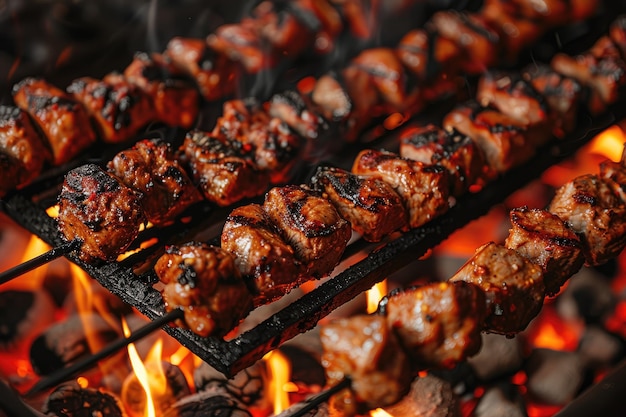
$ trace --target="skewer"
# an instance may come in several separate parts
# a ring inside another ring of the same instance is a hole
[[[305,405],[300,408],[292,414],[288,414],[284,417],[301,417],[305,416],[308,412],[313,410],[320,405],[325,402],[333,395],[346,388],[350,387],[352,381],[349,377],[345,377],[345,378],[336,384],[332,386],[326,390],[312,397],[301,403]]]
[[[177,309],[169,312],[140,328],[134,332],[128,337],[122,338],[110,344],[100,351],[94,354],[84,358],[67,367],[63,368],[40,380],[31,388],[25,394],[26,397],[32,396],[69,379],[76,374],[89,368],[99,361],[114,354],[128,345],[142,338],[159,329],[167,324],[179,319],[182,319],[184,314],[182,309]]]
[[[0,274],[0,285],[4,284],[30,271],[69,253],[80,248],[82,244],[82,240],[78,239],[75,239],[56,247],[34,258],[20,264],[1,273]]]

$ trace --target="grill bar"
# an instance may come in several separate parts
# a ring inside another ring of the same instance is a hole
[[[626,115],[626,108],[622,101],[601,117],[582,118],[577,131],[564,140],[557,141],[540,150],[530,162],[502,176],[477,193],[463,196],[449,212],[420,228],[412,230],[383,246],[369,246],[369,255],[251,329],[229,341],[213,337],[202,338],[187,330],[169,326],[164,329],[196,355],[224,374],[230,376],[259,360],[264,354],[297,335],[314,327],[320,319],[385,277],[417,259],[449,236],[452,232],[484,214],[493,206],[501,202],[511,193],[537,177],[548,167],[569,157],[600,131]],[[90,265],[79,260],[74,252],[66,257],[76,263],[111,292],[152,320],[164,316],[164,307],[159,293],[151,286],[157,280],[151,269],[147,272],[137,272],[135,256],[144,264],[148,261],[141,251],[124,261]],[[46,214],[45,208],[20,193],[15,193],[3,201],[3,209],[19,224],[54,247],[64,243],[57,229],[55,220]],[[165,228],[159,236],[158,248],[187,240],[193,231],[200,230],[211,218],[211,208],[203,205],[195,208],[194,218],[201,217],[201,222],[179,222]]]

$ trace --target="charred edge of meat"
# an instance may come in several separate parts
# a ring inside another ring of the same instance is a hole
[[[403,142],[418,147],[422,147],[432,143],[440,145],[441,153],[434,153],[432,163],[437,163],[441,160],[448,160],[460,149],[474,143],[470,137],[460,132],[455,128],[445,131],[441,130],[435,126],[429,126],[424,130],[413,133],[403,138]]]
[[[298,7],[298,2],[286,1],[274,1],[274,7],[280,11],[288,13],[305,26],[307,30],[313,33],[319,32],[322,28],[322,24],[318,17],[309,9]],[[281,13],[278,13],[279,19],[282,19]]]
[[[62,196],[68,200],[71,204],[79,204],[89,197],[82,192],[83,188],[83,179],[87,177],[94,179],[91,183],[97,186],[95,193],[104,193],[117,192],[121,187],[120,183],[114,178],[102,170],[98,165],[92,164],[85,164],[74,169],[66,175],[66,181],[69,188],[76,191],[63,194]]]

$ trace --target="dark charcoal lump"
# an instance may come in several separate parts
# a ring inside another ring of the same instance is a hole
[[[234,398],[227,394],[214,392],[202,392],[184,398],[176,403],[164,413],[163,417],[195,417],[199,416],[208,417],[252,417],[249,411],[246,410],[243,405]]]
[[[35,299],[35,294],[29,291],[18,291],[9,290],[0,293],[0,317],[2,317],[2,324],[0,327],[0,346],[10,345],[18,336],[18,328],[27,317],[29,309],[33,306]]]
[[[77,383],[70,383],[59,387],[49,396],[42,409],[43,413],[49,416],[60,417],[92,417],[96,416],[107,417],[125,417],[117,399],[113,395],[90,388],[81,388]]]

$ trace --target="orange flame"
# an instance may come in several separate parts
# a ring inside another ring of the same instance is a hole
[[[393,416],[384,410],[380,408],[377,408],[377,409],[370,411],[370,417],[393,417]]]
[[[367,302],[367,313],[372,313],[376,311],[378,307],[378,304],[383,297],[387,294],[387,281],[386,279],[376,284],[370,289],[366,292]]]
[[[601,155],[613,161],[619,161],[626,142],[626,136],[623,130],[617,125],[613,125],[605,130],[594,138],[589,145],[589,152]]]
[[[156,411],[152,395],[150,379],[148,372],[137,351],[135,346],[132,342],[127,348],[132,368],[139,382],[145,391],[146,399],[146,405],[144,411],[144,417],[156,417]],[[130,336],[130,331],[125,320],[123,322],[123,329],[126,337]]]
[[[291,365],[288,359],[281,352],[274,350],[265,355],[264,358],[268,368],[269,383],[267,392],[270,393],[273,402],[274,414],[277,415],[290,406],[289,391],[291,391],[289,383],[290,381]]]

